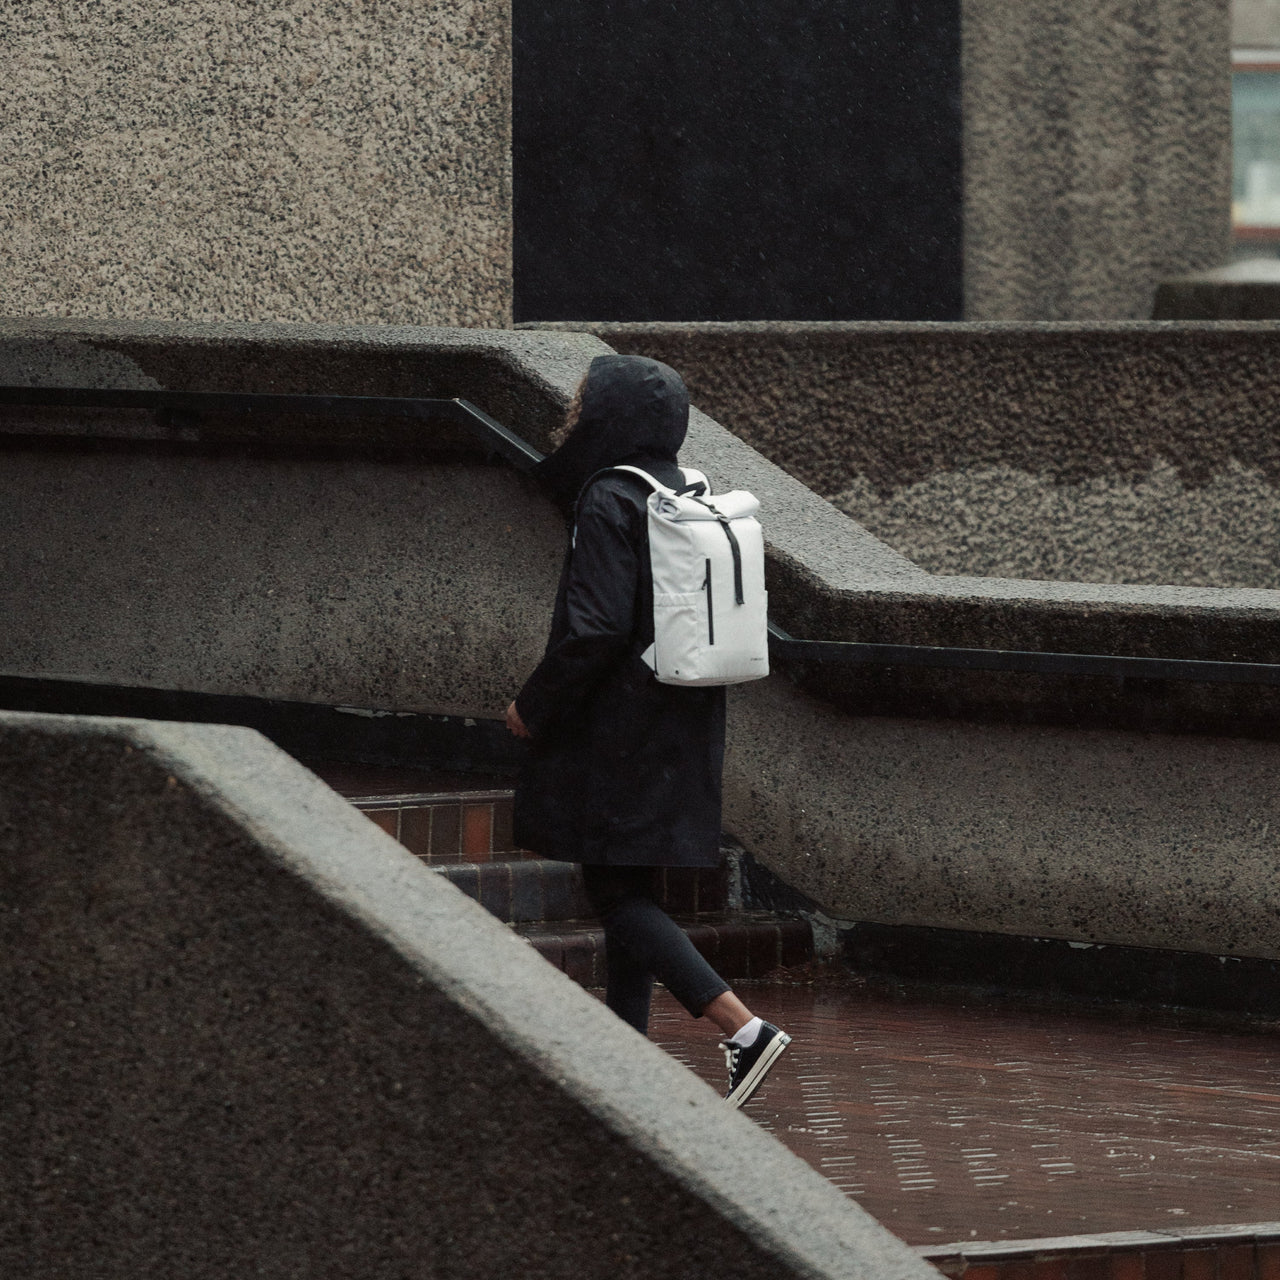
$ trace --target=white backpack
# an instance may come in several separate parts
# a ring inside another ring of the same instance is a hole
[[[653,490],[648,499],[648,528],[653,586],[654,643],[641,656],[661,683],[680,685],[726,685],[760,678],[768,674],[767,596],[764,581],[764,552],[761,526],[755,517],[760,502],[746,490],[711,497],[705,475],[686,469],[686,487],[679,491],[668,488],[640,468],[622,465],[609,470],[629,472],[645,480]],[[701,497],[686,491],[701,487]]]

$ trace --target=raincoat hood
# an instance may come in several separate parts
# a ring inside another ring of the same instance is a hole
[[[607,354],[593,359],[587,374],[579,417],[567,440],[533,471],[563,507],[572,507],[584,483],[600,470],[626,462],[662,461],[674,465],[688,428],[689,397],[681,377],[667,365],[646,357]]]

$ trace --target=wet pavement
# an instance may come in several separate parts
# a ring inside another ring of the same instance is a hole
[[[737,988],[753,1011],[791,1031],[795,1041],[746,1111],[908,1243],[921,1245],[970,1240],[1008,1240],[1134,1230],[1163,1230],[1280,1220],[1280,1034],[1181,1023],[1169,1013],[1064,1011],[871,992],[851,977],[812,985],[744,984]],[[722,1092],[725,1071],[714,1028],[692,1019],[662,990],[655,999],[651,1038]]]

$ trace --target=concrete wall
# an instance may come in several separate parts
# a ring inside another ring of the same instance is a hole
[[[1273,781],[1280,769],[1280,744],[1230,738],[845,714],[787,682],[775,679],[730,690],[730,748],[725,773],[726,807],[733,832],[758,860],[812,900],[837,926],[868,921],[1240,956],[1280,959],[1280,802]]]
[[[544,504],[506,470],[483,466],[433,426],[398,432],[372,421],[354,438],[311,423],[215,421],[175,439],[145,415],[5,412],[0,417],[2,509],[26,512],[4,528],[7,627],[0,631],[0,674],[67,676],[420,710],[448,707],[498,717],[544,641],[560,536]],[[1272,789],[1280,699],[1276,688],[818,665],[733,692],[725,822],[757,858],[836,917],[1276,956]],[[763,443],[791,465],[880,465],[883,477],[927,475],[936,461],[1022,442],[1024,460],[1073,440],[1060,466],[1089,466],[1109,423],[1142,468],[1146,406],[1189,473],[1266,436],[1271,327],[908,327],[818,328],[840,340],[833,354],[803,325],[787,345],[771,327],[675,328],[667,355],[705,395],[695,340],[724,340],[719,356],[742,405],[780,429]],[[1280,591],[933,576],[899,555],[704,414],[694,413],[686,460],[763,498],[772,616],[797,635],[819,638],[1280,662]],[[34,381],[149,380],[160,385],[464,394],[540,443],[601,342],[569,333],[9,325],[0,345],[0,365]],[[882,454],[843,426],[850,395],[860,400]],[[801,388],[813,379],[812,416],[791,421]],[[767,343],[754,373],[751,341]]]
[[[539,657],[564,545],[563,523],[530,483],[505,467],[489,466],[456,430],[429,424],[270,422],[225,418],[175,433],[144,414],[4,410],[0,430],[6,465],[0,476],[0,604],[11,623],[0,631],[0,672],[383,708],[499,714]],[[593,338],[465,331],[231,326],[125,326],[13,322],[0,328],[0,383],[466,396],[537,442],[544,441],[593,355],[608,349]],[[704,469],[728,477],[747,467],[771,511],[778,545],[815,562],[889,575],[919,572],[707,419],[699,417],[695,433]]]
[[[0,609],[9,620],[0,647],[7,670],[139,685],[346,705],[407,707],[461,713],[503,707],[518,687],[515,672],[533,669],[543,643],[527,622],[528,598],[553,596],[562,554],[563,524],[541,496],[512,471],[472,464],[425,467],[394,460],[264,458],[212,455],[165,456],[132,450],[103,453],[91,447],[78,451],[12,450],[5,456],[7,498],[0,522],[6,572],[0,585]]]
[[[0,715],[0,876],[7,910],[0,917],[0,1016],[8,1033],[5,1104],[0,1110],[0,1270],[29,1280],[322,1275],[367,1278],[793,1276],[926,1280],[933,1270],[809,1167],[538,957],[523,941],[425,867],[305,771],[249,730]]]
[[[5,190],[4,253],[0,258],[0,289],[9,315],[501,325],[510,318],[510,20],[507,0],[327,6],[308,0],[252,7],[219,0],[70,6],[42,1],[8,7],[5,19],[6,76],[0,91],[0,186]]]
[[[1231,154],[1229,0],[964,0],[963,84],[965,203],[965,317],[970,320],[1135,319],[1149,317],[1155,287],[1165,277],[1219,265],[1229,258]]]
[[[938,574],[1085,582],[1280,588],[1280,453],[1270,409],[1280,382],[1280,327],[1273,325],[945,326],[844,325],[590,326],[617,349],[653,355],[681,369],[704,409],[920,566]]]

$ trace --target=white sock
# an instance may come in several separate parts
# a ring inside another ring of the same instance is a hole
[[[758,1017],[754,1017],[728,1039],[735,1044],[742,1048],[749,1047],[757,1037],[763,1026],[763,1020]]]

